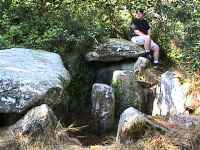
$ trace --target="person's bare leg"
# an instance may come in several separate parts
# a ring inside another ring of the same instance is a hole
[[[145,38],[144,45],[145,50],[146,50],[150,51],[151,43],[151,38],[149,36],[145,36],[144,40]]]
[[[152,49],[153,51],[154,63],[158,63],[159,62],[159,58],[160,48],[159,47],[155,47]]]

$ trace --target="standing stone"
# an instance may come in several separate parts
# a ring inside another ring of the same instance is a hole
[[[135,80],[133,71],[123,70],[118,70],[113,73],[112,85],[115,91],[116,101],[116,108],[117,116],[127,108],[131,106],[132,106],[140,110],[142,110],[143,101],[144,95],[143,91],[141,87]]]
[[[59,55],[54,53],[49,52],[40,50],[35,50],[20,48],[14,48],[12,49],[0,50],[0,113],[22,114],[34,106],[39,105],[44,103],[52,107],[62,102],[62,98],[64,85],[68,85],[70,81],[70,76],[68,72],[64,67],[61,59]]]
[[[179,114],[183,113],[185,111],[184,107],[185,99],[186,99],[184,91],[179,80],[174,72],[173,72],[168,71],[161,75],[161,80],[159,85],[157,85],[156,91],[156,95],[153,106],[153,110],[152,114],[153,116],[158,115],[162,115],[162,116]]]
[[[114,116],[115,102],[114,93],[112,87],[109,86],[105,84],[94,84],[92,88],[92,98],[91,96],[92,102],[92,113],[95,118],[95,127],[100,133],[110,129],[113,127],[114,120]]]
[[[118,125],[118,129],[117,133],[116,142],[122,144],[131,144],[135,143],[138,139],[149,136],[149,135],[151,136],[158,133],[164,133],[166,130],[153,122],[150,120],[142,113],[136,109],[132,107],[130,107],[124,111],[120,116],[119,124]]]

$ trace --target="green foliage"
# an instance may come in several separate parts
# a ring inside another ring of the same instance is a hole
[[[70,86],[67,90],[69,91],[66,95],[70,95],[70,99],[66,96],[65,101],[69,103],[68,110],[75,110],[77,111],[84,110],[84,107],[88,101],[88,93],[90,93],[89,88],[90,84],[89,83],[92,79],[87,69],[88,69],[84,62],[79,58],[75,60],[75,64],[67,60],[71,60],[67,55],[76,55],[82,57],[87,51],[91,49],[96,38],[101,39],[102,34],[104,34],[104,29],[100,26],[94,21],[93,8],[89,8],[93,4],[87,6],[83,1],[57,0],[51,1],[53,0],[15,0],[9,1],[0,1],[0,9],[0,48],[21,47],[33,48],[38,49],[44,49],[50,51],[59,53],[62,57],[65,65],[70,72],[72,79]],[[72,69],[68,66],[72,65],[74,67]]]
[[[52,51],[56,50],[58,53],[60,49],[65,49],[65,51],[72,51],[77,48],[76,45],[79,45],[79,49],[82,43],[88,42],[90,44],[82,44],[85,45],[91,45],[91,41],[95,40],[91,37],[91,32],[95,34],[92,29],[92,26],[88,26],[79,21],[80,16],[72,12],[71,9],[76,9],[72,6],[73,7],[64,4],[68,1],[64,0],[59,1],[43,0],[31,0],[27,1],[23,0],[19,1],[15,0],[7,4],[6,9],[1,11],[0,24],[1,34],[5,39],[9,41],[5,47],[11,47],[22,46],[26,47],[46,49]],[[5,2],[1,2],[0,6],[5,7]]]
[[[72,66],[67,69],[70,71],[72,77],[72,81],[71,81],[69,86],[66,89],[68,92],[70,99],[69,97],[69,102],[68,107],[69,111],[78,112],[86,112],[91,109],[89,109],[91,88],[92,86],[94,75],[90,68],[88,66],[84,61],[82,57],[83,56],[80,56],[75,58],[71,61],[73,61]]]
[[[162,52],[173,62],[180,66],[183,70],[192,73],[198,71],[200,67],[199,61],[200,55],[199,50],[200,32],[199,27],[200,29],[200,1],[185,1],[177,0],[172,2],[166,2],[156,6],[155,11],[157,18],[152,20],[153,31],[153,35],[158,43],[160,44]]]

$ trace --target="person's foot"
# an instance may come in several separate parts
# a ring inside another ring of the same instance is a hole
[[[150,52],[145,52],[145,57],[149,57],[150,56]]]
[[[156,69],[160,69],[160,63],[158,62],[153,62],[153,68]]]
[[[150,60],[152,60],[151,52],[149,51],[145,51],[145,52],[144,56]]]
[[[150,53],[150,50],[149,49],[145,49],[145,53]]]

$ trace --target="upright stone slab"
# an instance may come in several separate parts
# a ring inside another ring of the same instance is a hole
[[[0,113],[7,113],[20,114],[26,111],[32,107],[38,105],[43,104],[47,104],[51,107],[58,104],[62,102],[63,89],[64,83],[67,87],[70,81],[70,76],[68,72],[64,67],[61,59],[59,55],[54,53],[49,52],[40,50],[35,50],[20,48],[14,48],[12,49],[0,50]]]
[[[186,97],[183,89],[179,80],[174,72],[172,72],[168,71],[161,75],[161,80],[159,85],[157,86],[156,91],[156,97],[154,101],[152,115],[162,115],[162,116],[179,114],[183,113],[185,111],[184,106],[185,101]]]
[[[91,98],[92,100],[92,113],[94,117],[95,121],[95,127],[97,131],[101,133],[106,131],[112,128],[113,126],[114,120],[114,116],[115,102],[114,93],[112,87],[109,86],[105,84],[97,84],[97,83],[93,85],[92,90]]]
[[[125,70],[118,70],[113,73],[112,85],[115,91],[116,99],[116,108],[117,116],[127,108],[131,106],[136,108],[140,110],[142,110],[143,106],[144,93],[141,87],[135,80],[133,71]]]

